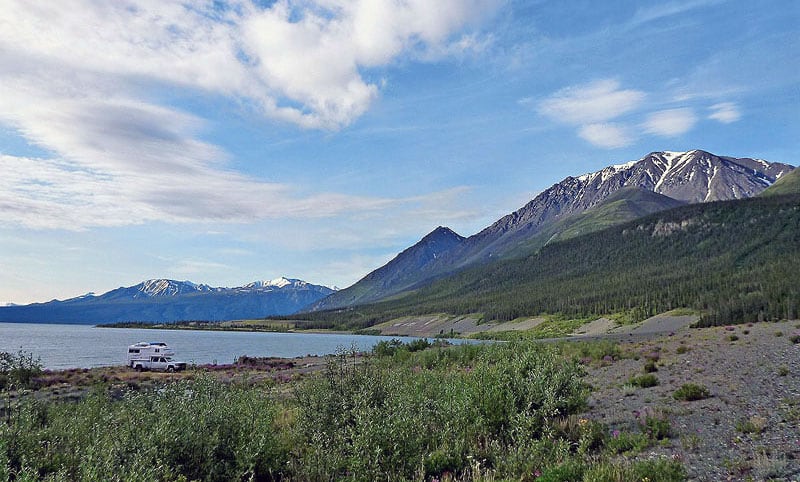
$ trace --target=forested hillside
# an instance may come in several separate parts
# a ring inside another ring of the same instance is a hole
[[[677,308],[692,308],[705,312],[702,324],[733,323],[769,319],[797,318],[800,305],[800,286],[797,282],[800,271],[800,194],[690,205],[648,216],[623,225],[549,245],[525,257],[497,262],[464,271],[394,300],[346,309],[303,315],[321,326],[364,327],[402,315],[434,313],[482,313],[485,319],[507,320],[546,313],[575,317],[589,317],[624,312],[636,319]]]

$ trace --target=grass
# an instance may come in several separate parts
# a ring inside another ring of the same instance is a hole
[[[470,337],[476,339],[506,341],[520,341],[537,339],[558,338],[567,336],[573,333],[579,328],[587,323],[596,319],[595,317],[585,318],[571,318],[558,315],[542,315],[546,320],[534,328],[527,330],[513,330],[475,333]]]

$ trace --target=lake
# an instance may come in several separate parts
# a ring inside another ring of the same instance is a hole
[[[98,328],[86,325],[11,323],[0,323],[0,351],[16,353],[20,350],[33,353],[46,369],[86,368],[124,364],[128,346],[141,341],[164,341],[175,350],[176,359],[196,364],[217,363],[222,364],[234,362],[241,355],[264,357],[293,357],[309,355],[326,355],[355,346],[357,350],[368,350],[377,343],[395,337],[342,334],[327,334],[162,330],[122,328]]]

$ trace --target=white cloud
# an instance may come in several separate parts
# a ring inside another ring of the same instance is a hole
[[[480,43],[458,33],[496,4],[493,0],[394,1],[280,0],[265,8],[248,0],[191,3],[150,0],[30,2],[22,0],[6,0],[0,24],[0,122],[16,130],[25,140],[53,154],[39,159],[4,154],[0,159],[5,174],[0,181],[0,220],[30,227],[80,229],[95,226],[113,226],[146,222],[245,221],[279,217],[300,218],[333,216],[346,212],[368,212],[415,203],[409,200],[365,197],[333,193],[302,194],[291,186],[253,179],[226,168],[227,152],[201,139],[206,127],[203,119],[159,102],[164,86],[222,95],[257,107],[264,115],[311,128],[335,129],[348,124],[366,111],[380,90],[361,71],[386,66],[406,55],[421,59],[473,49]]]
[[[579,136],[585,140],[599,147],[610,149],[622,147],[629,145],[633,142],[633,138],[628,129],[623,126],[611,123],[597,123],[583,126],[579,129]]]
[[[673,137],[681,135],[691,129],[698,120],[691,108],[677,108],[656,112],[649,115],[643,125],[644,130],[648,133],[666,137]]]
[[[608,121],[631,111],[639,107],[646,96],[644,92],[631,89],[621,89],[618,80],[606,79],[579,86],[568,87],[558,91],[540,103],[538,108],[538,112],[560,122],[579,125]]]
[[[741,113],[737,105],[731,102],[723,102],[711,106],[710,109],[712,111],[708,118],[726,124],[738,121],[741,117]]]
[[[538,104],[538,112],[559,122],[579,126],[578,135],[585,140],[599,147],[609,149],[623,147],[631,144],[634,140],[629,128],[619,123],[606,122],[636,110],[646,98],[646,94],[641,91],[621,88],[619,81],[612,79],[605,79],[582,85],[569,87],[559,90]],[[531,98],[524,98],[518,102],[523,105],[530,104]]]

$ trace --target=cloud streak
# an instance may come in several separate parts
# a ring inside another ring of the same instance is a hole
[[[711,113],[707,118],[726,124],[732,123],[738,121],[741,117],[741,113],[737,105],[731,102],[725,102],[721,103],[715,104],[710,107]]]
[[[661,111],[649,114],[643,126],[646,133],[667,137],[676,137],[690,130],[697,123],[697,118],[692,110],[688,108],[680,108]]]
[[[274,218],[315,218],[415,205],[414,200],[321,193],[305,195],[293,186],[257,180],[227,168],[228,154],[220,147],[201,139],[208,128],[204,119],[165,104],[156,93],[162,87],[216,94],[245,104],[265,116],[308,128],[334,130],[348,125],[364,113],[379,94],[380,80],[364,74],[406,57],[427,60],[476,48],[481,43],[459,35],[462,30],[496,5],[492,0],[411,1],[407,2],[318,0],[313,2],[280,0],[267,7],[248,1],[180,3],[157,0],[124,0],[102,3],[84,0],[38,3],[8,0],[0,24],[0,122],[13,128],[31,144],[44,148],[52,156],[26,157],[0,152],[0,165],[9,174],[0,179],[0,220],[32,228],[80,229],[157,221],[176,222],[246,222]]]
[[[557,121],[562,122],[581,125],[601,122],[616,118],[637,108],[646,97],[645,93],[637,90],[627,89],[621,89],[619,81],[611,79],[607,79],[580,86],[568,87],[560,90],[541,102],[538,109],[540,113]]]

